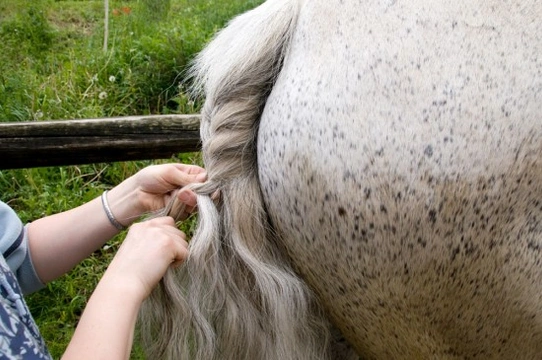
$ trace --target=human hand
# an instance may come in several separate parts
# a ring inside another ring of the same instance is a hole
[[[204,182],[207,177],[205,170],[199,166],[176,163],[154,165],[146,167],[108,192],[109,203],[116,218],[124,225],[128,225],[141,215],[165,208],[173,196],[186,205],[185,212],[189,214],[193,211],[197,204],[196,195],[184,186],[194,183]]]
[[[183,187],[192,183],[205,181],[207,177],[205,170],[199,166],[176,163],[157,165],[146,167],[133,176],[139,187],[140,193],[140,199],[147,211],[154,211],[163,208],[170,201],[173,191],[180,188],[176,195],[180,201],[184,203],[189,207],[195,207],[197,203],[196,196],[192,191]]]
[[[170,217],[161,217],[135,224],[131,227],[123,243],[108,268],[102,280],[121,287],[129,292],[129,296],[134,296],[142,301],[148,296],[169,268],[179,266],[188,256],[188,245],[185,234],[176,227],[174,220]]]
[[[141,305],[164,275],[168,268],[178,266],[188,255],[187,244],[183,233],[175,227],[174,220],[170,217],[161,217],[133,225],[129,231],[127,236],[89,300],[62,360],[77,359],[128,359],[132,348],[133,335],[138,313]]]

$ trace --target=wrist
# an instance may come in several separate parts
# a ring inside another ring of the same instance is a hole
[[[111,214],[115,220],[125,227],[129,226],[141,216],[145,211],[142,206],[139,197],[138,187],[132,184],[131,179],[128,179],[107,192],[107,201]]]
[[[100,281],[96,289],[96,291],[102,292],[108,294],[109,297],[122,299],[123,302],[129,303],[137,307],[141,305],[143,301],[147,298],[148,292],[141,282],[135,278],[118,274],[115,272],[108,269]]]
[[[118,221],[113,213],[109,204],[108,197],[108,192],[107,190],[102,193],[101,198],[102,206],[105,213],[109,221],[117,230],[121,231],[126,229],[127,227]]]

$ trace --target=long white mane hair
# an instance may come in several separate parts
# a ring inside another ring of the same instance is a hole
[[[145,304],[140,317],[141,330],[145,348],[150,359],[241,360],[282,360],[325,359],[329,357],[329,332],[328,325],[312,293],[292,269],[269,220],[259,187],[256,147],[259,120],[269,93],[284,61],[303,0],[269,0],[259,7],[238,17],[222,30],[197,58],[193,67],[196,83],[206,99],[202,113],[201,135],[204,164],[208,173],[208,182],[192,186],[198,197],[199,218],[197,230],[190,244],[190,256],[182,268],[168,273],[159,287]],[[174,205],[170,215],[175,216],[180,210]]]

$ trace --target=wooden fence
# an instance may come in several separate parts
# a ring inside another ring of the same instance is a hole
[[[85,164],[103,162],[169,158],[176,153],[200,151],[200,138],[199,133],[200,115],[161,115],[157,116],[137,116],[99,119],[0,123],[0,169],[6,169]]]

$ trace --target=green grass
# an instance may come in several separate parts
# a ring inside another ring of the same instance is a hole
[[[166,113],[193,113],[198,111],[198,102],[191,101],[184,91],[190,85],[184,77],[187,65],[213,34],[235,15],[259,4],[263,0],[168,0],[110,1],[110,34],[108,52],[103,52],[103,2],[91,0],[71,1],[36,0],[30,2],[22,0],[0,0],[0,110],[0,121],[31,121],[89,118]],[[199,154],[180,154],[174,158],[157,161],[143,161],[0,171],[0,199],[10,204],[25,222],[75,207],[95,197],[149,164],[170,161],[201,164]],[[122,233],[61,279],[52,282],[44,289],[25,298],[54,358],[59,358],[66,347],[89,297],[123,238]],[[132,359],[143,359],[143,354],[136,339]],[[195,223],[188,221],[182,227],[189,235]]]
[[[187,64],[209,39],[216,30],[235,14],[257,4],[255,0],[216,0],[212,1],[172,0],[169,15],[160,20],[156,19],[144,4],[149,0],[137,2],[112,2],[110,9],[120,11],[119,16],[111,15],[110,26],[109,52],[102,52],[103,34],[103,10],[101,1],[67,1],[35,0],[27,7],[20,6],[21,0],[2,0],[8,3],[1,6],[0,40],[4,46],[0,56],[0,121],[12,121],[102,117],[188,111],[179,97],[179,89],[186,85],[182,75]],[[130,14],[122,13],[121,8],[131,8]],[[8,4],[15,4],[12,11]]]

